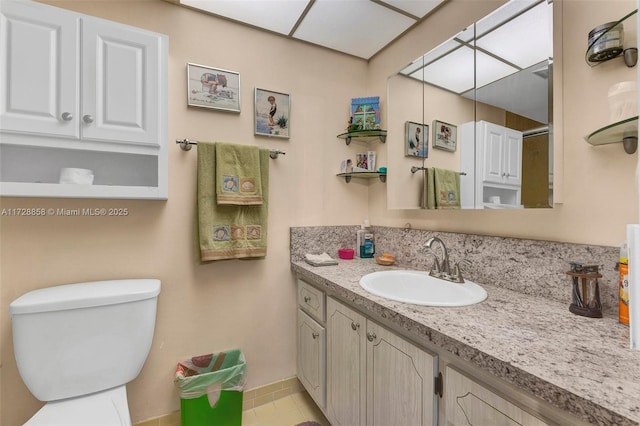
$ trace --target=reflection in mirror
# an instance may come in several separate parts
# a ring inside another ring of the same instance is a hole
[[[404,122],[417,120],[412,114],[422,113],[423,123],[431,128],[428,156],[421,165],[417,159],[399,156],[398,138],[387,145],[389,164],[393,164],[400,186],[393,185],[393,176],[389,176],[389,208],[439,208],[438,204],[425,203],[425,187],[420,172],[411,177],[411,166],[444,169],[460,173],[460,207],[481,209],[550,207],[552,203],[552,142],[549,131],[551,123],[552,4],[544,0],[512,0],[404,68],[388,80],[388,117],[389,133],[397,136]],[[434,140],[439,129],[432,128],[436,121],[451,125],[452,131],[456,133],[453,148]],[[430,198],[441,194],[437,182]],[[409,189],[410,195],[396,189],[400,187]],[[434,184],[427,180],[426,191]],[[421,94],[422,100],[414,99]]]

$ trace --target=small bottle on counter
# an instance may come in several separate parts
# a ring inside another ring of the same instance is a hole
[[[619,322],[626,325],[629,325],[629,290],[628,267],[628,261],[627,246],[626,242],[621,245],[619,264]]]
[[[361,226],[361,229],[357,233],[357,241],[356,243],[357,247],[356,251],[359,257],[364,258],[373,258],[375,253],[375,242],[374,231],[370,227],[369,221],[366,218],[364,222]]]

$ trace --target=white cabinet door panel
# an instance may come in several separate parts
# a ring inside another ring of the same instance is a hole
[[[118,142],[158,145],[158,120],[160,84],[160,40],[156,36],[133,29],[120,27],[99,21],[84,21],[83,26],[82,47],[83,65],[82,139],[107,140]]]
[[[515,131],[510,129],[506,129],[505,138],[505,163],[504,167],[505,175],[505,183],[508,184],[520,186],[522,179],[522,136],[521,132]]]
[[[320,407],[324,407],[325,403],[325,333],[325,329],[302,310],[298,309],[298,353],[297,374],[307,390],[312,397]]]
[[[21,2],[5,1],[2,5],[0,17],[0,73],[2,77],[0,83],[0,127],[4,131],[23,133],[43,133],[55,136],[78,138],[78,49],[77,36],[78,20],[75,16],[56,10],[49,11],[45,14],[37,12],[37,5]]]
[[[435,424],[437,399],[434,390],[434,373],[437,368],[437,358],[373,322],[367,322],[367,426],[403,425],[408,426],[429,426]]]
[[[453,426],[464,425],[479,426],[491,425],[496,426],[544,426],[546,423],[504,399],[450,367],[446,367],[446,371],[444,400],[445,404],[446,426]]]
[[[335,426],[364,426],[366,414],[366,342],[364,334],[366,330],[366,318],[331,298],[327,299],[327,411],[331,424]]]
[[[483,180],[488,182],[503,183],[503,162],[502,149],[505,137],[504,136],[504,130],[499,126],[492,125],[491,123],[486,123],[484,130],[483,145],[484,159],[483,176]]]

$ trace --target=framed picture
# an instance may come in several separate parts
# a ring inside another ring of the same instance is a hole
[[[405,124],[405,156],[424,158],[428,158],[428,149],[429,127],[428,125],[407,121]]]
[[[456,152],[457,142],[457,127],[454,125],[446,123],[436,120],[434,120],[433,123],[434,138],[433,139],[433,148],[440,149],[452,152]]]
[[[255,111],[254,116],[255,130],[255,134],[274,137],[289,138],[290,134],[290,96],[287,94],[256,88],[255,91]]]
[[[200,107],[240,113],[240,76],[237,72],[188,63],[187,68],[188,90],[188,106]]]
[[[349,130],[361,130],[378,129],[380,126],[380,104],[379,97],[368,97],[364,98],[353,98],[351,102],[351,118]]]

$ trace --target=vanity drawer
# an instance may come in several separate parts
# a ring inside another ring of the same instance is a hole
[[[298,279],[298,305],[306,312],[318,321],[323,322],[325,321],[325,294],[320,290],[310,285],[302,280]]]

